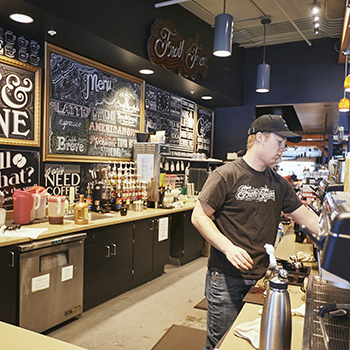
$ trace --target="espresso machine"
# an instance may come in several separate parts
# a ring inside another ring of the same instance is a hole
[[[304,228],[303,230],[317,246],[319,251],[318,260],[318,276],[310,275],[307,286],[305,319],[302,349],[324,349],[328,350],[339,349],[350,349],[350,318],[349,314],[350,308],[350,270],[349,266],[350,240],[350,192],[329,192],[325,194],[322,206],[322,210],[319,221],[319,237]]]
[[[150,206],[157,207],[160,201],[160,194],[159,190],[162,185],[165,187],[166,180],[165,179],[166,173],[161,171],[160,165],[163,157],[170,154],[170,146],[167,144],[148,142],[136,142],[134,145],[134,152],[133,157],[137,168],[137,172],[140,177],[140,181],[144,181],[148,183],[148,199]]]

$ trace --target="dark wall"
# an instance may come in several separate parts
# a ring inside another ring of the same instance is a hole
[[[192,90],[197,91],[192,100],[201,96],[198,91],[202,87],[217,94],[216,99],[221,106],[243,105],[243,83],[244,49],[234,45],[232,56],[223,60],[212,55],[214,35],[214,30],[211,26],[178,5],[169,6],[156,9],[154,5],[157,1],[149,0],[59,0],[55,1],[39,0],[12,0],[11,5],[12,9],[23,4],[31,6],[30,10],[35,12],[45,26],[54,24],[58,33],[55,37],[45,37],[48,41],[65,48],[136,76],[142,59],[149,63],[147,49],[147,42],[151,32],[151,27],[157,18],[173,20],[179,34],[184,37],[194,37],[198,35],[200,42],[209,55],[208,74],[206,79],[198,75],[194,81],[180,77],[176,72],[169,72],[164,69],[159,70],[152,76],[147,77],[147,82],[151,84],[182,96]],[[207,108],[215,108],[215,102],[202,102]],[[7,8],[0,4],[0,11],[4,12]]]
[[[265,94],[255,93],[257,67],[262,61],[262,49],[246,49],[245,70],[244,107],[220,108],[216,109],[214,146],[214,158],[226,159],[227,152],[235,152],[245,147],[248,129],[255,116],[255,106],[302,103],[323,102],[338,102],[343,94],[344,65],[338,64],[338,53],[339,42],[335,39],[321,39],[313,41],[310,48],[304,41],[300,42],[266,47],[266,63],[271,65],[270,84],[270,92]]]

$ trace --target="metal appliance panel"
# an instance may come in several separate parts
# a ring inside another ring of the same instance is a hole
[[[310,276],[308,282],[306,298],[306,305],[304,327],[302,350],[324,350],[325,348],[322,332],[318,316],[318,312],[325,304],[332,303],[348,303],[350,300],[350,290],[339,288],[329,283],[325,280],[317,276]],[[348,313],[347,315],[339,318],[333,317],[326,315],[324,319],[327,333],[330,338],[330,350],[349,350],[349,339],[350,319]]]
[[[157,143],[145,142],[138,142],[134,144],[134,161],[138,170],[138,173],[143,176],[148,173],[149,175],[151,167],[153,167],[152,174],[146,178],[141,178],[141,181],[147,181],[149,184],[148,188],[149,198],[151,202],[159,202],[159,195],[158,188],[159,190],[160,172],[160,166],[161,156],[169,154],[170,150],[169,145]],[[147,155],[151,155],[154,157],[147,157]],[[147,167],[146,169],[142,169],[142,167]],[[152,163],[147,165],[147,162]],[[151,182],[151,177],[153,179]]]
[[[46,247],[40,248],[34,247],[31,251],[28,247],[34,243],[29,243],[18,247],[20,252],[19,257],[19,326],[31,330],[38,332],[42,332],[76,316],[82,314],[83,298],[83,270],[84,262],[83,258],[84,250],[83,238],[87,236],[85,234],[75,235],[75,240],[64,243],[60,243],[60,237],[54,239],[35,242]]]

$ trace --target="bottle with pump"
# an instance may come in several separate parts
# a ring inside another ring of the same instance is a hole
[[[288,275],[287,271],[278,267],[274,255],[274,247],[268,244],[265,244],[265,248],[270,258],[270,276],[265,282],[265,286],[267,293],[264,301],[260,327],[259,350],[290,350],[291,346],[291,334],[292,330],[291,313],[291,307],[290,298],[288,290]]]
[[[89,220],[89,212],[88,205],[84,200],[84,196],[82,193],[79,198],[80,199],[78,203],[75,206],[75,224],[88,224]]]

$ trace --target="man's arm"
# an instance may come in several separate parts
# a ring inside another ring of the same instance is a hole
[[[314,233],[314,234],[319,235],[319,219],[317,215],[311,210],[307,209],[306,206],[303,205],[297,209],[293,212],[289,214],[293,219],[295,221],[300,225],[304,225],[305,226]]]
[[[198,200],[192,214],[191,220],[193,225],[208,242],[217,249],[224,253],[233,266],[239,269],[247,270],[252,268],[253,261],[249,254],[243,249],[235,245],[219,231],[213,222],[210,217],[214,214],[215,210],[211,208],[208,204],[200,200]]]

